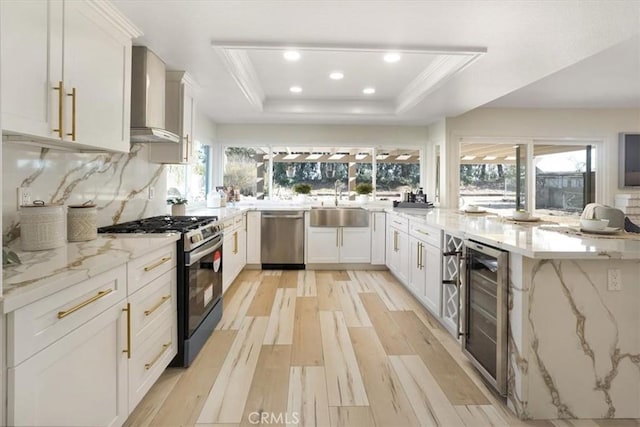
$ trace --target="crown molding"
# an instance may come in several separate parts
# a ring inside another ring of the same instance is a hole
[[[398,116],[413,108],[427,96],[487,52],[487,48],[467,47],[353,45],[333,44],[311,44],[213,41],[211,45],[221,58],[227,70],[238,85],[246,98],[255,110],[275,114],[312,114]],[[395,99],[377,101],[304,99],[299,98],[294,100],[266,98],[255,69],[247,51],[254,50],[285,50],[288,49],[333,52],[348,52],[359,53],[378,52],[382,53],[391,51],[405,53],[436,55],[437,57],[405,87]]]
[[[91,7],[107,19],[130,38],[137,38],[143,35],[143,32],[136,26],[124,15],[110,2],[105,0],[92,0],[85,3]]]
[[[263,105],[265,97],[264,91],[257,76],[254,66],[245,50],[237,49],[220,48],[216,47],[215,50],[223,61],[226,68],[236,82],[247,99],[253,108],[259,111],[263,111]]]
[[[398,96],[396,100],[396,105],[395,114],[399,115],[409,110],[414,107],[428,95],[440,87],[453,77],[480,57],[483,53],[467,54],[446,54],[438,57],[428,65],[426,69],[422,72],[412,81],[407,86]]]

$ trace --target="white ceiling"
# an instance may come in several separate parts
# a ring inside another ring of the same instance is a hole
[[[640,108],[640,36],[636,36],[540,80],[532,84],[498,99],[487,105],[489,107],[500,107],[567,108]]]
[[[542,81],[543,91],[533,89],[518,98],[517,93],[500,101],[513,106],[560,106],[570,100],[573,107],[592,106],[597,98],[598,106],[619,107],[634,103],[633,67],[615,66],[640,58],[640,1],[625,1],[302,1],[114,0],[115,5],[146,34],[133,43],[148,46],[164,59],[170,69],[188,71],[200,85],[198,107],[218,123],[313,123],[428,124],[441,118],[455,116],[488,103],[549,76],[550,82]],[[438,83],[405,109],[387,108],[371,101],[398,101],[400,92],[422,67],[428,67],[428,54],[415,58],[408,56],[394,66],[397,74],[389,76],[390,66],[366,53],[336,53],[345,50],[429,50],[442,51],[486,49],[486,53],[462,71]],[[245,50],[263,92],[261,102],[250,102],[219,53],[212,45],[333,47],[296,64],[284,64],[278,50]],[[598,70],[604,76],[611,72],[611,85],[601,84],[594,86],[586,76],[569,88],[562,80],[554,82],[552,74],[575,65],[579,73]],[[357,92],[363,83],[374,80],[378,96],[366,98]],[[322,77],[333,68],[346,72],[344,81],[330,82]],[[288,87],[295,84],[304,85],[302,94],[287,93]],[[587,59],[601,52],[607,59],[591,62]],[[620,49],[611,48],[635,36]]]

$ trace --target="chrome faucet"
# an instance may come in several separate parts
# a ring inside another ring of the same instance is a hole
[[[340,181],[336,179],[335,184],[335,201],[334,199],[335,206],[339,206],[338,205],[339,198],[341,201],[342,195],[342,185]]]

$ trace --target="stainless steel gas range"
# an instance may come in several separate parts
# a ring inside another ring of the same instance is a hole
[[[181,237],[177,242],[177,299],[178,351],[170,366],[186,366],[190,365],[213,331],[222,316],[223,305],[222,292],[222,276],[223,238],[222,225],[218,223],[218,217],[172,216],[160,216],[99,228],[99,233],[157,233],[176,232],[181,233]]]

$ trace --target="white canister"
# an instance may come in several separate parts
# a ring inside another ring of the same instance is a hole
[[[67,240],[70,242],[76,242],[93,240],[97,238],[97,212],[96,205],[92,204],[84,204],[82,205],[69,205],[67,213]]]
[[[21,206],[20,217],[20,223],[22,250],[29,251],[46,250],[60,247],[65,245],[64,226],[64,210],[62,205],[47,205],[42,201],[35,201],[33,205],[29,205]]]

